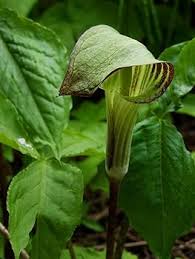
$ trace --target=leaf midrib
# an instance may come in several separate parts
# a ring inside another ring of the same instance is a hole
[[[13,54],[12,53],[9,47],[1,34],[0,35],[0,36],[5,47],[8,51],[8,52],[14,63],[17,67],[19,72],[25,83],[27,88],[28,88],[31,95],[33,101],[36,107],[41,119],[44,126],[47,131],[52,142],[53,146],[51,146],[52,149],[54,145],[56,151],[56,144],[53,136],[46,122],[45,123],[45,118],[43,117],[38,105],[34,96],[32,93],[31,87],[28,84],[22,69],[20,67],[17,60]],[[24,120],[25,122],[26,120],[23,115],[20,111],[15,105],[15,103],[6,95],[7,97],[13,105],[20,115]],[[26,133],[28,132],[25,129]],[[50,144],[49,141],[48,144]],[[0,31],[1,33],[1,29]]]

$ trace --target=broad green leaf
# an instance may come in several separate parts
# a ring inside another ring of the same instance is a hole
[[[60,149],[62,132],[67,123],[70,106],[70,99],[56,98],[57,94],[57,89],[61,83],[66,65],[66,50],[56,37],[54,33],[49,30],[30,20],[17,16],[14,12],[7,10],[0,10],[0,74],[1,78],[0,89],[0,94],[3,98],[8,100],[12,105],[16,113],[9,115],[14,117],[17,112],[17,118],[24,129],[27,139],[26,143],[31,142],[36,150],[45,156],[51,156],[60,157]]]
[[[72,53],[68,69],[62,86],[60,90],[60,95],[70,95],[88,96],[92,94],[98,87],[102,87],[106,90],[116,91],[126,100],[138,103],[149,102],[163,94],[173,77],[173,66],[169,63],[157,61],[142,43],[122,35],[112,28],[105,25],[98,25],[100,26],[95,26],[85,32],[80,38],[76,44]],[[107,80],[106,80],[111,74],[112,76]]]
[[[75,247],[76,257],[78,259],[105,259],[106,253],[105,251],[98,251],[92,248],[87,248]],[[122,257],[122,259],[137,259],[137,256],[131,254],[125,251]],[[63,254],[62,254],[60,259],[71,259],[68,251],[66,249]]]
[[[34,259],[42,258],[47,259],[59,258],[65,244],[70,238],[77,224],[79,224],[81,213],[81,209],[83,190],[83,179],[80,170],[67,164],[61,163],[55,160],[46,160],[44,161],[38,161],[34,162],[16,176],[14,178],[9,188],[8,195],[9,226],[10,236],[12,247],[16,257],[18,259],[21,250],[26,247],[29,241],[29,235],[33,229],[32,249],[31,258]]]
[[[195,95],[193,94],[188,94],[182,101],[183,107],[176,112],[180,113],[185,114],[195,117]]]
[[[130,161],[129,171],[122,183],[120,197],[120,206],[124,209],[128,216],[131,224],[145,239],[156,256],[162,259],[168,259],[172,245],[177,238],[189,230],[193,222],[195,215],[195,207],[194,203],[195,195],[195,164],[190,154],[186,149],[182,137],[173,125],[166,121],[153,117],[138,124],[134,133],[132,148],[132,153]]]
[[[21,1],[13,0],[0,0],[0,8],[7,8],[12,9],[17,12],[18,12],[18,14],[26,16],[28,15],[32,8],[35,4],[36,2],[37,4],[38,0],[24,0],[26,1],[19,0]]]

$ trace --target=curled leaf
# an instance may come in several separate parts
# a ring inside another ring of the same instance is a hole
[[[106,89],[108,85],[116,91],[127,100],[132,102],[139,103],[149,102],[162,95],[172,80],[174,72],[173,65],[169,63],[157,60],[153,56],[142,43],[121,34],[114,29],[106,25],[99,25],[93,27],[85,32],[80,38],[76,44],[74,49],[71,55],[69,65],[64,81],[60,90],[60,95],[67,95],[90,96],[99,87]],[[111,85],[108,82],[114,77],[115,86]]]

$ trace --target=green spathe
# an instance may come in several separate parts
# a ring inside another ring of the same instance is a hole
[[[121,34],[114,29],[106,25],[99,25],[93,27],[85,32],[79,39],[75,46],[70,58],[68,69],[60,91],[60,95],[67,95],[90,96],[99,87],[105,90],[107,110],[108,125],[107,150],[107,172],[110,177],[121,179],[127,173],[130,155],[132,132],[136,120],[139,107],[138,103],[147,103],[152,101],[161,96],[172,80],[174,72],[173,66],[169,63],[157,60],[153,56],[142,43]]]
[[[89,96],[95,91],[97,87],[101,87],[106,78],[107,78],[115,72],[119,70],[121,75],[125,80],[125,84],[119,85],[117,90],[120,94],[125,96],[128,100],[132,98],[136,102],[147,102],[162,94],[173,78],[173,66],[169,63],[156,60],[143,44],[135,40],[120,34],[114,29],[106,25],[99,25],[93,27],[85,32],[80,38],[76,44],[70,58],[69,66],[62,86],[60,90],[60,95],[68,95]]]

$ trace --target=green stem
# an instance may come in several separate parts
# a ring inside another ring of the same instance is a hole
[[[6,227],[0,222],[0,231],[1,235],[6,239],[4,240],[8,240],[9,242],[10,236],[10,235]],[[20,254],[20,258],[23,259],[28,259],[30,258],[28,254],[25,250],[22,250]],[[9,259],[12,257],[6,257]]]
[[[120,182],[114,178],[110,178],[109,181],[110,190],[109,207],[108,225],[107,230],[107,246],[106,259],[114,259],[115,249],[115,240],[116,240],[115,236],[116,222],[117,210],[117,206],[119,190]]]
[[[68,244],[68,248],[71,259],[76,259],[76,255],[74,250],[72,242],[70,241]]]
[[[132,135],[137,116],[137,111],[138,109],[137,104],[132,104],[121,98],[119,94],[115,91],[109,90],[104,90],[106,95],[107,115],[108,124],[107,145],[107,155],[106,168],[109,179],[110,190],[109,209],[108,225],[107,234],[107,250],[106,259],[115,259],[115,250],[116,244],[115,231],[117,226],[116,222],[117,214],[117,205],[120,185],[121,181],[128,170],[130,156]]]
[[[3,149],[1,143],[0,146],[0,166],[1,170],[0,177],[1,188],[0,191],[1,203],[3,215],[3,223],[7,228],[8,224],[8,220],[9,216],[7,210],[6,204],[7,196],[7,189],[9,184],[9,180],[8,180],[11,174],[12,174],[10,165],[8,163],[4,158],[3,153]],[[4,251],[5,253],[5,258],[9,258],[10,259],[14,258],[14,255],[10,244],[8,240],[6,238],[5,243]]]

